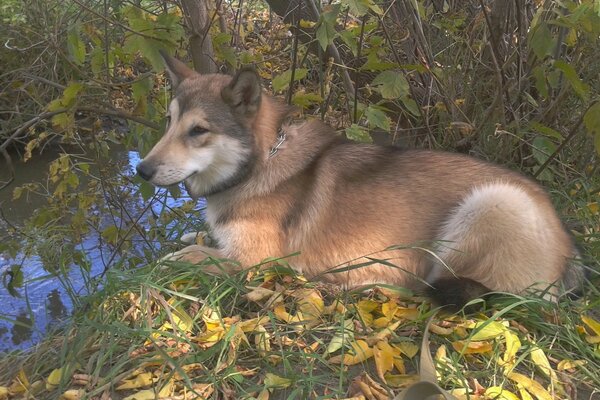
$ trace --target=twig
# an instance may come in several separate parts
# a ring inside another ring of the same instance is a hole
[[[353,123],[357,124],[358,120],[358,93],[360,74],[360,69],[356,67],[355,72],[355,85],[353,109]],[[360,62],[360,60],[362,53],[362,49],[364,37],[364,31],[366,20],[366,16],[363,16],[361,24],[360,36],[358,46],[356,59]]]

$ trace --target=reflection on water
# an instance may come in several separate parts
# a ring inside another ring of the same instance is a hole
[[[17,346],[31,339],[33,331],[32,329],[33,323],[28,313],[22,311],[16,318],[16,320],[11,330],[12,337],[11,337],[13,345]]]
[[[28,348],[40,341],[48,330],[59,327],[68,319],[73,308],[72,299],[57,279],[48,277],[49,270],[43,266],[48,263],[47,257],[53,255],[65,243],[51,243],[52,251],[46,252],[43,260],[37,256],[27,256],[21,252],[14,258],[0,252],[0,277],[15,264],[23,265],[24,281],[23,288],[18,290],[22,297],[12,297],[0,283],[0,352]],[[5,217],[15,225],[20,225],[35,209],[45,202],[45,198],[33,196],[26,201],[12,202],[12,188],[31,182],[45,182],[47,174],[48,163],[57,156],[46,154],[16,167],[17,176],[10,189],[0,191],[0,205]],[[90,262],[89,276],[101,276],[106,267],[110,268],[119,259],[114,257],[115,249],[106,244],[97,232],[92,231],[81,243],[75,246],[75,250],[80,250]],[[146,205],[139,195],[135,195],[137,187],[131,184],[129,188],[120,188],[131,194],[130,199],[116,205],[112,215],[102,215],[99,231],[109,224],[119,224],[119,220],[114,217],[124,213],[119,207],[123,204],[128,218],[136,219],[141,216]],[[114,170],[112,174],[122,174],[131,179],[135,173],[135,167],[140,159],[138,153],[121,151],[103,164],[110,164]],[[93,289],[86,285],[85,276],[78,267],[71,268],[64,264],[63,278],[69,283],[69,293],[78,296],[85,296]],[[152,204],[151,211],[146,213],[137,223],[143,228],[148,226],[147,218],[149,214],[159,215],[163,209],[181,206],[188,198],[183,196],[177,199],[167,196]],[[159,244],[138,240],[139,245],[159,249]],[[0,241],[7,228],[0,219]],[[50,264],[58,266],[66,263],[61,257],[57,263],[53,259]],[[0,179],[6,169],[0,161]],[[204,203],[199,203],[197,207],[201,208]],[[106,265],[110,259],[111,265]],[[135,248],[131,251],[142,250]],[[177,237],[168,237],[173,240]]]

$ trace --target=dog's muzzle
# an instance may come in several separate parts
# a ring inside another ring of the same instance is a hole
[[[137,172],[140,177],[147,181],[150,181],[155,174],[156,172],[156,168],[148,163],[141,161],[136,167]]]

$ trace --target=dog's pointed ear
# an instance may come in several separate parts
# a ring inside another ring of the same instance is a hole
[[[172,89],[175,90],[180,84],[185,79],[197,74],[197,72],[190,68],[184,63],[176,58],[172,57],[165,51],[161,49],[159,51],[164,61],[166,69],[172,84]]]
[[[249,66],[240,70],[234,77],[229,85],[222,89],[221,96],[224,102],[232,108],[235,114],[246,117],[251,117],[256,114],[260,105],[262,91],[259,77],[255,70]]]

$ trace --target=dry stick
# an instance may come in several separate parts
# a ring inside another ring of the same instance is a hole
[[[571,130],[568,135],[563,141],[556,149],[548,158],[537,170],[532,177],[537,178],[541,173],[558,154],[575,135],[577,134],[578,130],[582,123],[585,115],[594,103],[592,103],[580,116],[577,123]]]
[[[287,98],[287,104],[291,105],[293,89],[294,85],[295,74],[297,65],[298,39],[300,28],[300,19],[298,15],[296,15],[296,26],[293,43],[292,54],[292,64],[291,73],[288,91]],[[300,0],[299,7],[296,9],[299,10],[302,6],[302,0]],[[298,14],[298,12],[295,13]]]
[[[355,70],[355,87],[353,109],[353,123],[358,123],[358,93],[360,73],[360,68],[357,67]],[[362,17],[360,36],[357,52],[357,62],[361,62],[360,61],[362,50],[364,35],[364,31],[366,20],[366,15]]]

